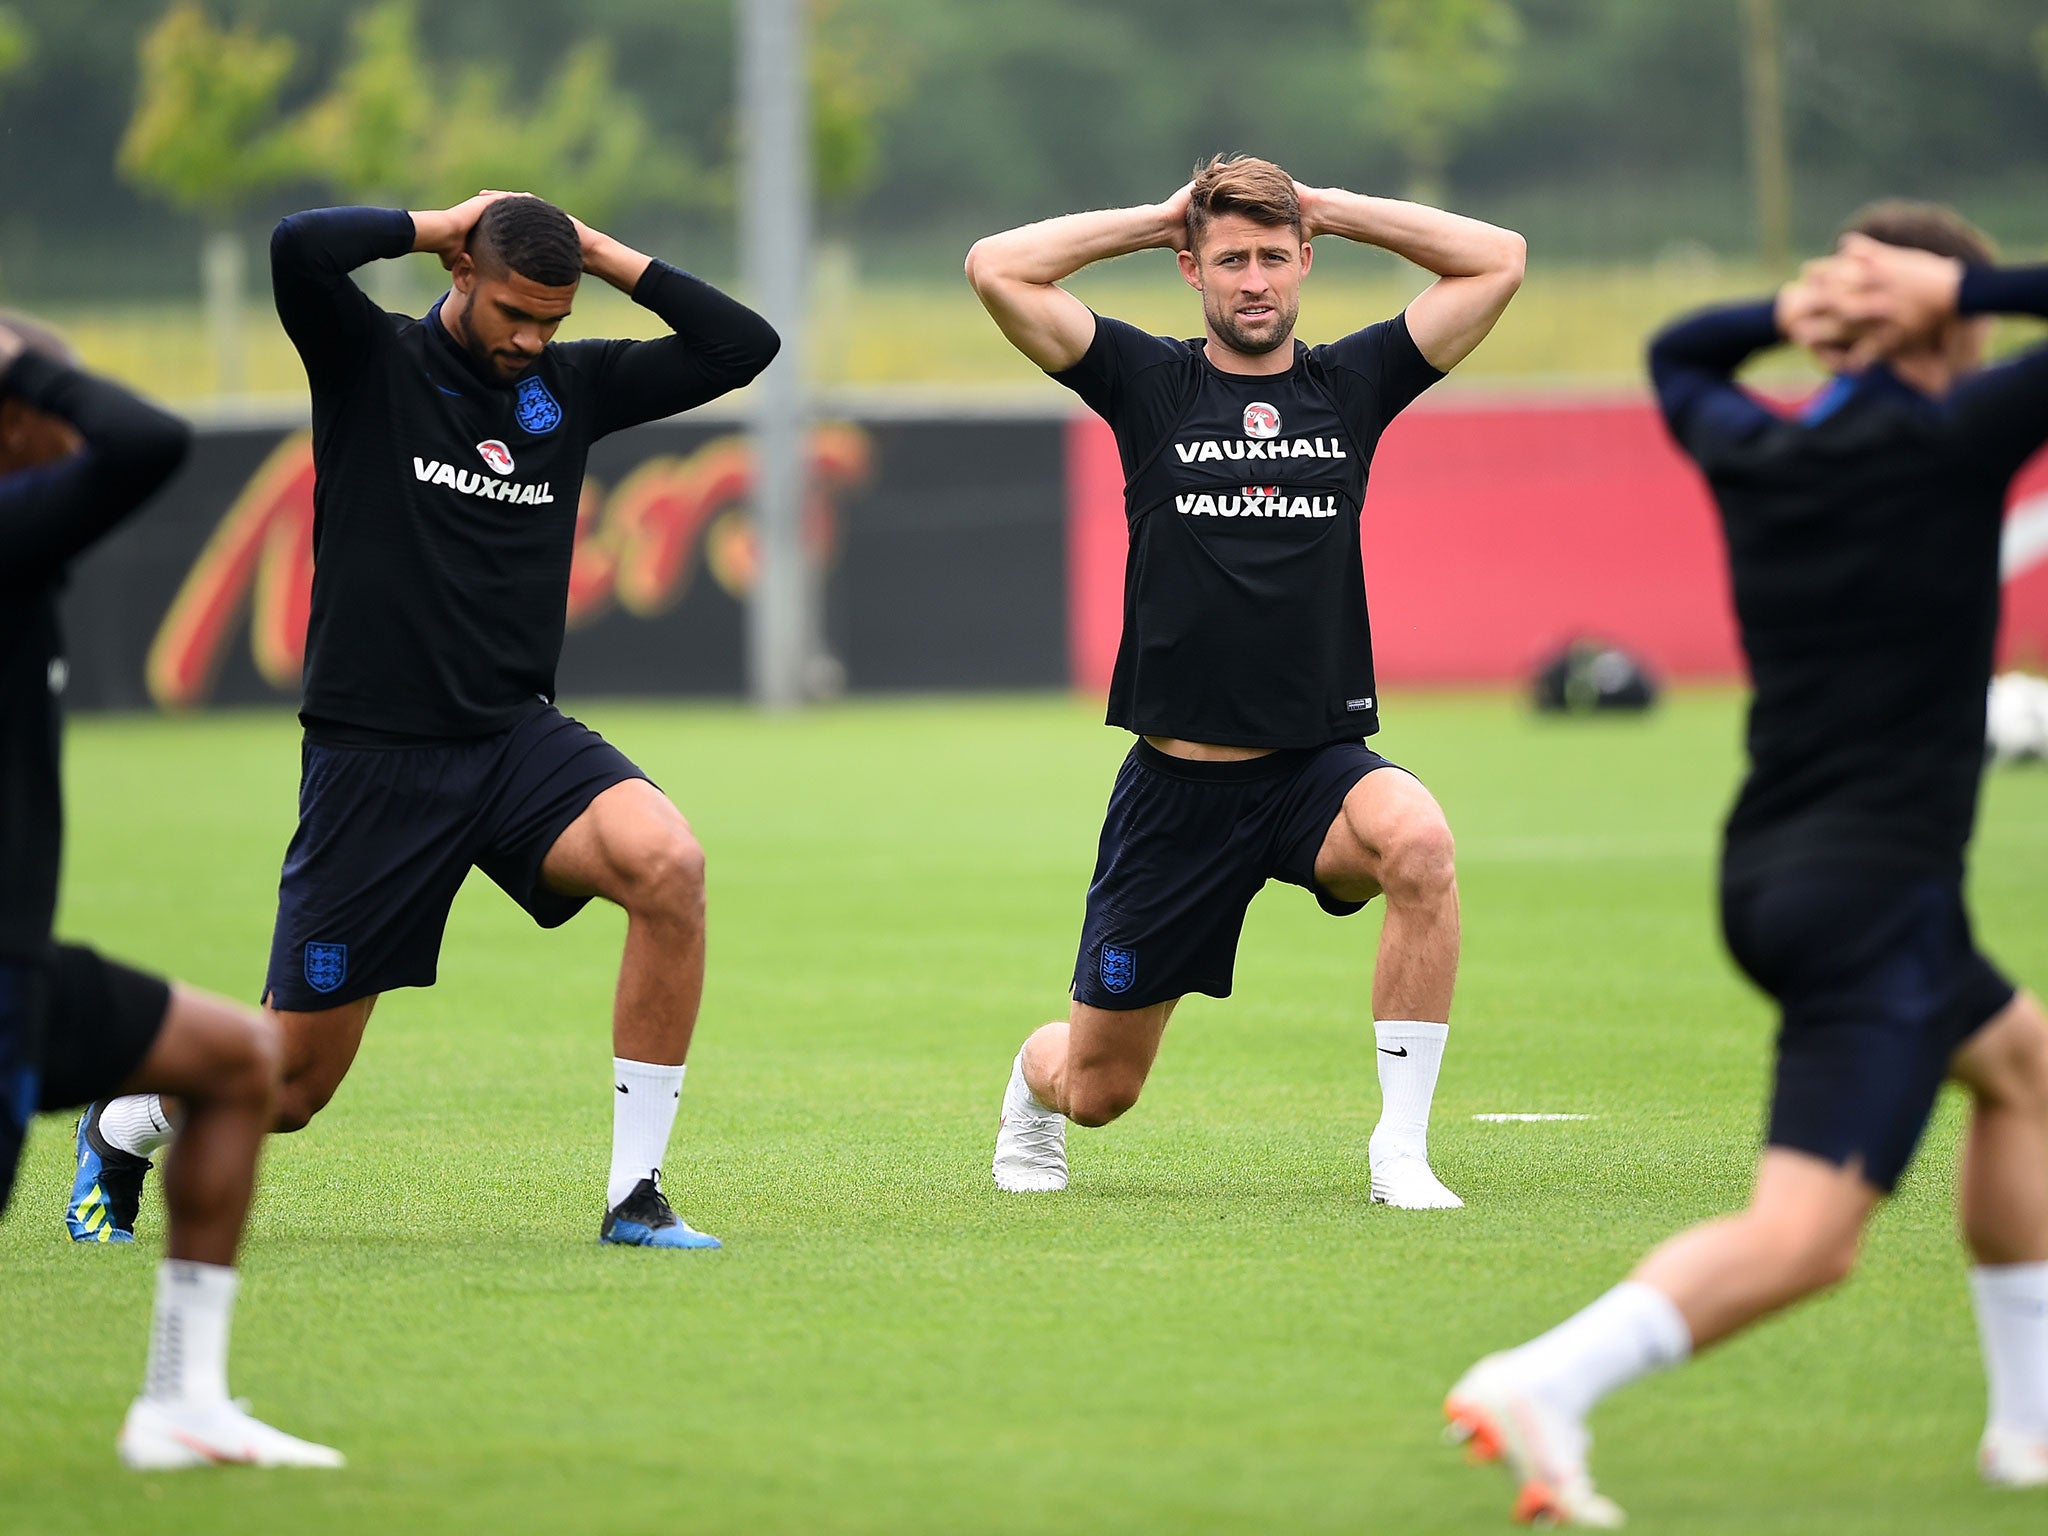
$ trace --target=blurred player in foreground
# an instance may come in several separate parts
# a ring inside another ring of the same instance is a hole
[[[1066,1187],[1065,1122],[1103,1126],[1136,1103],[1178,999],[1189,991],[1227,997],[1245,910],[1269,877],[1306,888],[1331,915],[1350,915],[1381,894],[1388,903],[1371,994],[1385,1107],[1368,1149],[1373,1199],[1409,1209],[1460,1206],[1428,1166],[1426,1133],[1459,959],[1459,919],[1451,832],[1422,782],[1365,746],[1379,722],[1359,532],[1369,466],[1381,434],[1402,409],[1480,344],[1519,287],[1525,255],[1520,235],[1425,206],[1300,185],[1266,160],[1217,157],[1162,205],[1059,217],[980,240],[968,256],[967,276],[1006,338],[1109,421],[1121,450],[1130,538],[1123,632],[1106,718],[1138,737],[1115,782],[1091,886],[1067,1021],[1046,1024],[1029,1038],[1013,1063],[992,1170],[998,1187],[1023,1193]],[[1313,349],[1294,339],[1300,289],[1320,234],[1388,249],[1438,276],[1404,313]],[[1201,294],[1206,334],[1191,342],[1158,337],[1094,313],[1058,283],[1092,263],[1151,248],[1176,251],[1183,279]]]
[[[1736,606],[1756,691],[1747,729],[1751,769],[1727,825],[1722,871],[1723,931],[1736,961],[1782,1010],[1768,1139],[1747,1210],[1682,1234],[1650,1253],[1630,1278],[1550,1333],[1473,1366],[1445,1401],[1453,1432],[1517,1476],[1520,1517],[1610,1527],[1622,1514],[1590,1484],[1586,1415],[1603,1396],[1848,1277],[1867,1221],[1907,1169],[1945,1078],[1972,1097],[1959,1208],[1991,1397],[1979,1468],[1994,1485],[2048,1485],[2048,1017],[1975,950],[1961,884],[1984,758],[1986,693],[2000,608],[1999,538],[2009,480],[2048,436],[2048,346],[1981,368],[1990,314],[2048,315],[2048,267],[1998,270],[1983,237],[1944,207],[1886,203],[1860,216],[1837,250],[1768,302],[1710,311],[1665,329],[1649,354],[1658,397],[1674,437],[1706,473],[1727,533]],[[1808,347],[1834,377],[1794,418],[1769,411],[1732,382],[1746,358],[1787,340]]]
[[[61,854],[61,692],[67,677],[56,600],[70,563],[140,507],[182,461],[190,436],[184,424],[75,366],[64,345],[28,321],[0,315],[0,872],[0,1210],[5,1210],[29,1114],[77,1106],[107,1092],[157,1090],[182,1096],[184,1133],[166,1168],[167,1254],[159,1269],[146,1379],[119,1432],[118,1453],[131,1468],[167,1470],[221,1462],[336,1467],[340,1454],[281,1433],[250,1416],[228,1397],[225,1360],[238,1278],[234,1264],[277,1091],[280,1058],[275,1029],[254,1011],[112,962],[85,947],[51,941]]]
[[[709,402],[753,379],[778,351],[778,336],[759,316],[697,278],[622,245],[534,196],[485,193],[444,211],[336,208],[288,216],[272,237],[277,310],[309,373],[314,425],[316,559],[306,657],[300,822],[285,859],[264,999],[282,1025],[285,1075],[276,1128],[300,1129],[339,1089],[381,992],[434,983],[445,918],[471,867],[483,870],[544,928],[566,923],[594,895],[625,908],[627,930],[612,1019],[614,1134],[600,1240],[669,1249],[718,1247],[675,1215],[659,1182],[702,992],[705,932],[704,854],[680,812],[619,750],[554,705],[576,520],[588,447],[604,435]],[[146,1161],[170,1131],[161,1103],[135,1097],[89,1111],[79,1129],[81,1167],[92,1161],[117,1230],[131,1229]],[[675,334],[654,340],[551,341],[588,272],[662,317]],[[452,271],[453,287],[422,320],[385,313],[348,276],[366,261],[435,252]],[[93,1238],[83,1173],[67,1216],[76,1238]]]

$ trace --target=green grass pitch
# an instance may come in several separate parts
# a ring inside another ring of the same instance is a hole
[[[1438,1443],[1440,1394],[1470,1359],[1546,1326],[1617,1279],[1649,1242],[1741,1199],[1757,1138],[1771,1019],[1722,958],[1711,915],[1714,830],[1738,770],[1738,698],[1704,691],[1637,722],[1540,723],[1502,695],[1397,696],[1381,744],[1435,787],[1459,835],[1467,952],[1432,1144],[1439,1170],[1470,1203],[1460,1214],[1400,1214],[1369,1206],[1363,1147],[1378,1107],[1367,1001],[1376,916],[1331,922],[1300,892],[1274,885],[1251,912],[1232,1000],[1184,1006],[1143,1103],[1120,1125],[1071,1137],[1074,1186],[1061,1197],[999,1197],[987,1170],[1000,1088],[1023,1033],[1060,1012],[1102,804],[1123,746],[1090,707],[1063,699],[858,704],[780,720],[719,708],[592,707],[582,712],[638,758],[692,816],[712,860],[712,981],[669,1171],[680,1208],[729,1244],[721,1254],[643,1254],[594,1244],[609,1131],[606,1016],[622,921],[606,910],[545,936],[481,878],[456,906],[437,988],[388,999],[338,1100],[308,1131],[272,1142],[246,1255],[231,1380],[274,1423],[346,1449],[347,1472],[134,1476],[116,1469],[111,1440],[141,1370],[161,1213],[152,1195],[136,1249],[74,1249],[61,1236],[69,1121],[40,1123],[0,1243],[0,1531],[189,1532],[1429,1532],[1503,1528],[1511,1490]],[[1595,1472],[1644,1529],[1668,1532],[2040,1532],[2048,1500],[1980,1488],[1971,1469],[1983,1389],[1948,1196],[1960,1121],[1951,1098],[1851,1286],[1601,1410]],[[244,997],[258,986],[296,781],[295,727],[277,715],[79,722],[71,734],[72,835],[63,927],[129,958]],[[1972,880],[1982,939],[2016,976],[2048,977],[2048,772],[1993,775]],[[1495,1111],[1582,1112],[1578,1123],[1480,1124]]]

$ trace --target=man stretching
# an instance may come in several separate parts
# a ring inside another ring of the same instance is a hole
[[[762,318],[701,281],[588,228],[536,196],[485,193],[442,212],[328,209],[285,218],[271,241],[277,311],[306,365],[313,398],[316,562],[307,643],[299,826],[286,855],[264,999],[284,1031],[284,1079],[277,1128],[297,1130],[331,1099],[352,1062],[379,994],[433,983],[446,915],[470,868],[482,869],[544,928],[565,923],[594,895],[623,906],[629,919],[612,1020],[614,1139],[600,1237],[607,1242],[680,1249],[719,1246],[675,1216],[659,1182],[704,979],[704,856],[682,815],[621,752],[554,706],[577,508],[589,444],[610,432],[696,407],[748,382],[775,356],[779,339]],[[79,1124],[80,1175],[68,1215],[74,1237],[93,1239],[89,1189],[101,1190],[113,1231],[131,1231],[143,1172],[170,1130],[164,1106],[142,1097],[90,1109]],[[675,333],[659,340],[551,342],[589,272],[658,314]],[[415,251],[438,253],[454,284],[422,320],[384,313],[348,277],[358,265]]]
[[[1622,1512],[1591,1486],[1584,1421],[1600,1398],[1848,1278],[1867,1222],[1907,1169],[1945,1078],[1972,1096],[1959,1208],[1991,1397],[1979,1468],[1994,1485],[2048,1485],[2048,1016],[1975,950],[1961,888],[1984,756],[1986,696],[1999,617],[2001,520],[2011,477],[2048,436],[2048,346],[1981,370],[1990,314],[2048,315],[2048,267],[1997,270],[1983,236],[1939,205],[1888,203],[1858,218],[1839,250],[1769,301],[1709,311],[1669,327],[1651,345],[1650,370],[1671,432],[1707,475],[1727,534],[1737,612],[1756,690],[1747,727],[1751,768],[1726,827],[1720,906],[1733,958],[1782,1011],[1767,1141],[1747,1210],[1668,1239],[1627,1280],[1545,1336],[1479,1363],[1451,1390],[1444,1411],[1482,1460],[1503,1460],[1520,1483],[1519,1518],[1618,1526]],[[1806,345],[1835,378],[1791,420],[1765,408],[1732,381],[1747,358],[1787,340]]]
[[[340,1453],[280,1432],[250,1415],[227,1394],[227,1353],[239,1277],[235,1264],[277,1089],[278,1045],[274,1028],[253,1010],[118,964],[87,947],[51,941],[61,856],[61,695],[67,675],[56,597],[72,563],[142,506],[183,460],[190,436],[183,423],[76,365],[67,347],[32,321],[0,315],[0,866],[8,875],[0,885],[0,1213],[5,1210],[30,1113],[71,1108],[104,1093],[147,1089],[181,1094],[185,1132],[165,1171],[168,1249],[159,1266],[145,1386],[128,1411],[116,1444],[121,1461],[137,1470],[176,1470],[215,1463],[338,1468]]]
[[[1106,718],[1138,737],[1115,782],[1090,890],[1067,1020],[1040,1027],[1018,1053],[1005,1097],[992,1172],[1005,1191],[1053,1191],[1066,1187],[1065,1121],[1104,1126],[1136,1103],[1176,1003],[1188,991],[1227,997],[1245,910],[1269,877],[1306,888],[1331,915],[1350,915],[1381,894],[1388,902],[1372,993],[1384,1109],[1369,1145],[1372,1199],[1408,1209],[1460,1206],[1427,1163],[1427,1121],[1444,1045],[1458,959],[1459,920],[1450,831],[1425,786],[1364,745],[1379,723],[1359,535],[1368,467],[1381,434],[1399,411],[1473,350],[1497,321],[1522,279],[1525,242],[1510,231],[1418,205],[1299,185],[1267,160],[1217,156],[1165,204],[1060,217],[983,239],[968,254],[967,277],[1009,341],[1109,421],[1121,451],[1130,537],[1123,629]],[[1313,349],[1293,339],[1301,285],[1323,233],[1382,247],[1438,275],[1404,313]],[[1094,313],[1057,284],[1090,263],[1153,248],[1176,250],[1183,279],[1201,294],[1206,334],[1190,342],[1157,337]]]

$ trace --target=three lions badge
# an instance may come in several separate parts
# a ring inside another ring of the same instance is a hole
[[[307,942],[304,946],[304,975],[309,986],[319,993],[332,993],[344,983],[347,972],[347,945],[340,944]]]
[[[515,419],[522,430],[535,435],[543,435],[555,429],[562,420],[562,408],[539,377],[527,377],[517,386]]]

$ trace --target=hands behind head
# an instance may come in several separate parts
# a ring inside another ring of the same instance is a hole
[[[1159,205],[1160,216],[1170,225],[1168,248],[1178,251],[1187,248],[1186,221],[1191,201],[1193,182],[1189,181]]]
[[[1799,279],[1780,290],[1775,308],[1780,331],[1790,340],[1811,350],[1829,369],[1860,369],[1931,338],[1953,317],[1963,269],[1961,262],[1929,252],[1890,245],[1853,233],[1844,236],[1834,255],[1806,263]]]
[[[431,249],[445,269],[453,269],[457,257],[464,251],[469,235],[486,207],[501,198],[532,195],[527,193],[487,189],[447,209],[442,216],[445,221],[444,227],[437,231],[438,238],[426,249]]]

